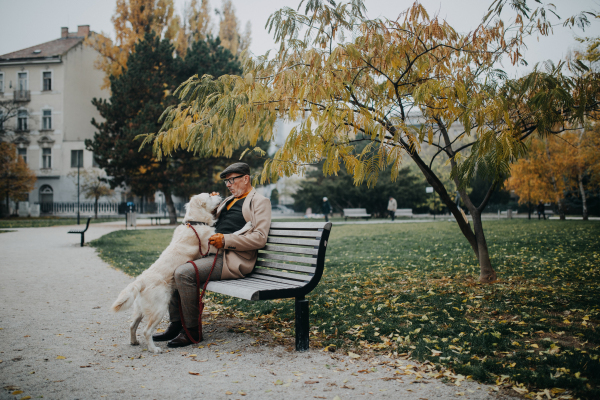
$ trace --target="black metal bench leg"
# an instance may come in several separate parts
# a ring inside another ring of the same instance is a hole
[[[295,303],[295,320],[296,342],[296,351],[309,351],[309,301],[303,297],[297,297]]]
[[[81,233],[81,247],[85,246],[84,245],[84,233]]]

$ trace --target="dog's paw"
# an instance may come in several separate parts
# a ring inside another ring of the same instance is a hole
[[[137,340],[132,340],[131,343],[131,345],[138,345],[141,343]]]
[[[160,347],[156,347],[156,346],[152,349],[151,349],[155,354],[159,354],[163,351],[162,350]]]

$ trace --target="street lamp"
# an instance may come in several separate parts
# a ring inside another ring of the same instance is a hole
[[[432,211],[435,221],[435,195],[433,195],[432,198]],[[434,193],[434,191],[433,187],[426,187],[426,193]]]
[[[82,155],[83,151],[82,150],[80,154],[78,150],[77,155],[78,153],[77,162],[77,225],[81,224],[80,223],[80,167],[82,167]],[[81,157],[78,156],[81,154]]]

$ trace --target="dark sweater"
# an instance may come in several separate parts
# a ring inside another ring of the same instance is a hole
[[[235,202],[231,208],[227,211],[227,206],[225,206],[220,215],[215,227],[215,232],[223,234],[231,234],[241,229],[245,226],[246,222],[243,216],[242,211],[242,207],[244,203],[245,198],[239,200]],[[234,200],[233,198],[230,202]]]

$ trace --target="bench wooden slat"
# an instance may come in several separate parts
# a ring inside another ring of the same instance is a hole
[[[290,271],[309,273],[311,274],[315,272],[316,267],[303,266],[299,265],[288,264],[280,263],[269,261],[261,260],[257,260],[255,266],[260,266],[273,268]]]
[[[231,285],[238,286],[242,287],[253,288],[257,290],[264,290],[285,289],[297,287],[297,285],[292,284],[275,282],[253,278],[245,278],[243,279],[234,279],[227,282]]]
[[[287,255],[259,252],[258,255],[259,258],[273,259],[278,260],[296,262],[307,264],[317,264],[317,259],[312,257],[300,257]]]
[[[294,231],[292,230],[270,230],[268,236],[275,236],[296,237],[300,237],[319,238],[322,236],[322,232],[315,230]]]
[[[292,238],[269,237],[267,239],[267,243],[285,244],[304,245],[318,247],[320,242],[317,240],[298,239]]]
[[[323,229],[327,223],[323,222],[272,222],[270,226],[271,229],[287,229],[291,230],[302,229]]]
[[[258,300],[258,291],[255,289],[245,287],[235,286],[228,284],[228,281],[209,281],[206,289],[212,292],[239,298],[247,300]]]
[[[272,251],[288,253],[302,254],[313,255],[318,255],[318,249],[301,247],[278,246],[276,245],[266,245],[262,250],[268,251]]]
[[[252,273],[257,273],[267,275],[284,278],[290,279],[298,281],[302,281],[306,282],[312,280],[312,275],[300,274],[295,274],[286,272],[255,267]]]
[[[254,272],[244,278],[255,278],[263,280],[267,280],[276,282],[287,283],[287,284],[296,285],[297,287],[301,287],[305,285],[305,282],[296,281],[288,280],[290,279],[279,278]]]

